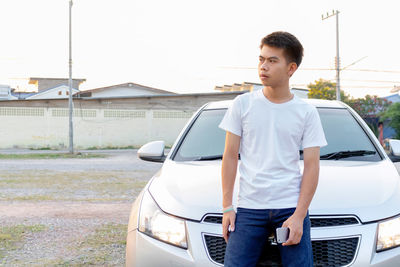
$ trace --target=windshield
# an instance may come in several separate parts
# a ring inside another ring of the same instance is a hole
[[[364,131],[353,116],[349,112],[347,109],[318,108],[318,110],[328,145],[320,149],[321,160],[348,160],[379,161],[381,159],[374,146]],[[192,125],[177,147],[177,151],[173,159],[177,161],[204,160],[216,160],[221,158],[224,151],[225,139],[225,132],[218,127],[227,109],[217,109],[215,110],[203,110]],[[302,151],[299,151],[302,159]]]
[[[178,151],[174,159],[178,161],[193,160],[203,157],[222,156],[225,144],[225,131],[220,129],[218,126],[222,119],[227,109],[221,109],[217,110],[203,110],[187,133],[178,149]]]

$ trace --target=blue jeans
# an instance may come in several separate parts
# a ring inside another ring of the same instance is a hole
[[[252,209],[238,208],[236,216],[235,229],[229,236],[225,254],[224,267],[247,267],[256,266],[262,252],[263,247],[271,232],[275,233],[276,228],[281,227],[284,221],[294,213],[295,208],[281,209]],[[309,267],[313,266],[313,259],[310,232],[310,221],[308,213],[303,222],[303,234],[300,243],[296,245],[284,246],[278,244],[279,249],[283,266],[288,267]]]

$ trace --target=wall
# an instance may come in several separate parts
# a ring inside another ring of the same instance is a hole
[[[128,96],[149,95],[156,95],[160,93],[153,92],[146,90],[138,88],[130,87],[120,87],[118,88],[113,88],[105,90],[101,90],[101,89],[93,91],[92,93],[92,97],[104,97],[123,96]]]
[[[223,93],[199,94],[168,96],[157,96],[114,98],[82,99],[74,99],[74,147],[79,149],[93,147],[122,147],[133,146],[138,147],[150,141],[157,140],[164,140],[167,145],[172,145],[182,128],[197,109],[207,102],[220,100],[233,99],[238,93]],[[26,148],[41,148],[45,147],[56,148],[68,148],[69,141],[68,120],[69,122],[68,101],[63,99],[54,99],[52,100],[26,100],[0,101],[0,148],[11,148],[15,147]]]

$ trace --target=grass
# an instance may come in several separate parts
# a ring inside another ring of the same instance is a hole
[[[91,147],[87,147],[86,150],[105,150],[122,149],[138,149],[142,146],[122,146],[124,147],[113,146],[99,147],[93,146]],[[173,146],[169,145],[167,145],[166,144],[165,149],[169,149]]]
[[[145,171],[38,171],[25,170],[9,172],[5,171],[0,172],[0,200],[13,201],[85,201],[89,202],[120,201],[133,201],[142,189],[147,184],[147,178],[150,178],[151,174]]]
[[[37,148],[29,148],[29,150],[53,150],[49,147],[39,147]]]
[[[92,265],[101,266],[108,265],[115,260],[116,256],[120,254],[124,254],[126,243],[127,225],[119,224],[106,224],[95,230],[95,232],[86,239],[79,247],[79,251],[85,251],[88,253],[80,253],[81,256],[77,259],[80,262],[77,264],[88,265]]]
[[[0,260],[3,259],[6,253],[13,250],[17,250],[21,245],[26,235],[38,232],[43,231],[47,228],[41,224],[37,224],[35,225],[26,225],[4,226],[0,226]]]
[[[46,266],[90,266],[88,265],[97,266],[120,266],[123,264],[121,255],[125,254],[126,241],[127,225],[121,224],[114,224],[110,223],[101,226],[88,236],[76,247],[69,247],[70,250],[74,251],[75,257],[67,259],[59,259],[48,261],[42,265]]]
[[[122,146],[124,147],[115,146],[99,147],[94,146],[86,148],[86,150],[105,150],[126,149],[137,149],[141,147],[139,146]]]
[[[68,153],[32,153],[30,154],[0,154],[0,159],[47,159],[68,158],[80,158],[78,159],[87,158],[104,158],[108,156],[103,154],[85,153],[76,153],[72,154]]]
[[[86,236],[80,237],[82,241],[79,242],[78,245],[73,246],[66,244],[65,248],[71,252],[66,258],[49,258],[41,259],[40,265],[33,263],[30,266],[118,266],[122,266],[125,252],[126,242],[127,224],[121,224],[108,223],[97,227],[94,232]],[[0,266],[6,252],[12,251],[20,249],[26,236],[32,233],[43,231],[48,229],[43,225],[40,224],[36,225],[23,225],[0,227]],[[27,265],[18,260],[12,264]]]
[[[110,223],[110,224],[103,225],[99,228],[95,230],[95,233],[91,235],[81,244],[81,248],[88,248],[86,247],[102,249],[106,246],[110,246],[114,245],[119,246],[126,246],[126,241],[127,225],[123,224],[114,224]]]

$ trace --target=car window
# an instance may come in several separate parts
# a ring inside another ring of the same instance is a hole
[[[219,109],[217,110],[205,110],[201,112],[183,140],[174,159],[177,160],[193,160],[202,157],[223,155],[225,142],[225,131],[219,128],[218,126],[222,119],[227,109]]]
[[[318,110],[328,145],[321,148],[320,155],[342,151],[357,151],[361,150],[372,151],[376,151],[374,146],[364,131],[353,116],[349,112],[347,109],[337,109],[319,108]],[[377,152],[375,155],[364,156],[361,158],[375,158],[376,156],[380,159]],[[351,158],[351,160],[355,160],[355,158]]]
[[[318,108],[318,110],[328,145],[320,149],[320,156],[341,151],[374,151],[377,153],[370,155],[365,155],[340,158],[340,160],[380,161],[381,159],[373,144],[365,132],[356,120],[347,109],[322,108]],[[222,156],[224,151],[225,139],[225,132],[218,127],[227,109],[218,109],[216,110],[203,110],[176,148],[177,150],[172,160],[180,161],[197,160],[204,158],[218,156]]]

